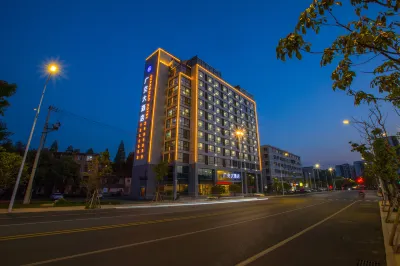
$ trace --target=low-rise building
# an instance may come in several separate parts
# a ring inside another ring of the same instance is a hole
[[[269,145],[263,145],[261,146],[263,177],[263,183],[268,186],[273,183],[273,178],[283,179],[285,181],[295,184],[299,184],[303,179],[303,175],[300,156],[294,154],[282,149]]]

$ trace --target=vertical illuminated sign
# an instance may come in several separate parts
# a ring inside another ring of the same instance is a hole
[[[154,95],[154,78],[153,69],[151,65],[147,65],[145,69],[145,76],[142,85],[143,86],[140,100],[140,104],[139,121],[137,130],[137,134],[135,152],[135,160],[145,160],[148,152],[149,140],[151,121],[151,116],[154,103],[153,99]]]

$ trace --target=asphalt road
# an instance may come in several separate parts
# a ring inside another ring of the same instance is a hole
[[[8,214],[0,215],[0,265],[178,265],[325,265],[358,265],[362,261],[370,261],[386,265],[382,233],[377,198],[371,190],[364,200],[358,200],[356,191],[344,191],[280,198],[273,198],[253,202],[177,207],[152,208],[148,209],[128,209],[50,213]]]

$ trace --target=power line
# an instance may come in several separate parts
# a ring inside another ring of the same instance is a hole
[[[55,112],[62,114],[68,115],[73,117],[78,118],[91,123],[102,126],[110,128],[116,130],[121,131],[134,135],[136,135],[136,132],[134,132],[116,127],[116,126],[111,125],[101,122],[85,117],[81,115],[76,114],[69,111],[60,109],[53,106],[52,105],[52,110]]]

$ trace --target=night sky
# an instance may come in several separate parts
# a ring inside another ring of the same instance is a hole
[[[11,99],[11,106],[6,113],[5,120],[10,131],[14,132],[13,140],[27,141],[34,116],[33,109],[37,106],[45,79],[41,74],[41,67],[46,60],[59,57],[65,68],[64,78],[50,82],[32,145],[37,148],[47,109],[50,104],[80,117],[63,112],[53,113],[50,121],[62,123],[60,131],[49,134],[46,145],[58,139],[61,151],[70,145],[85,151],[92,146],[96,153],[108,148],[114,156],[119,143],[123,139],[127,153],[133,150],[139,109],[137,98],[141,95],[141,86],[145,58],[160,46],[180,59],[188,59],[196,55],[221,72],[224,79],[232,85],[239,85],[254,95],[257,103],[261,144],[270,144],[287,150],[301,156],[304,167],[318,162],[325,168],[333,164],[350,162],[361,159],[358,154],[350,152],[348,141],[360,139],[354,127],[342,125],[341,121],[346,118],[366,116],[367,106],[354,107],[352,98],[339,91],[332,91],[330,75],[335,65],[320,68],[318,55],[305,55],[302,61],[294,60],[283,62],[277,60],[275,50],[278,40],[293,30],[300,12],[307,8],[312,0],[280,1],[238,1],[223,0],[213,1],[126,1],[77,0],[61,1],[1,0],[0,32],[2,39],[0,46],[0,80],[18,84],[18,91]],[[338,33],[331,30],[316,36],[309,36],[315,47],[323,47]],[[389,114],[388,127],[391,133],[396,131],[395,116]],[[369,84],[361,78],[354,84],[360,88]],[[349,15],[343,10],[342,17]]]

